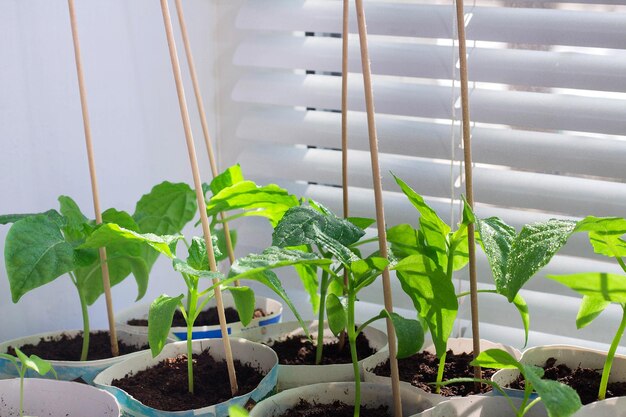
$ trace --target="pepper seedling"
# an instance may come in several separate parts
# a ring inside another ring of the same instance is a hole
[[[101,273],[101,263],[98,252],[100,246],[107,246],[110,281],[112,286],[120,283],[132,273],[136,281],[138,290],[137,301],[143,297],[147,288],[150,270],[157,258],[158,253],[136,241],[121,240],[110,242],[103,238],[100,229],[119,225],[138,238],[145,234],[157,233],[162,234],[178,233],[193,217],[196,207],[194,194],[187,184],[164,182],[156,186],[139,200],[133,215],[111,208],[102,213],[103,226],[96,226],[94,221],[85,217],[76,203],[68,196],[59,196],[60,212],[52,210],[39,214],[0,215],[0,224],[13,223],[7,234],[5,244],[5,261],[13,302],[17,303],[23,295],[34,289],[53,281],[64,274],[68,274],[77,290],[81,307],[83,322],[83,343],[80,361],[87,360],[89,345],[89,318],[88,309],[103,293]],[[92,239],[95,233],[98,239]],[[92,245],[97,240],[98,246]]]
[[[568,417],[575,413],[582,405],[580,398],[574,389],[557,381],[542,379],[544,372],[542,368],[532,365],[522,364],[505,351],[497,349],[490,349],[480,353],[479,355],[471,364],[475,366],[497,369],[518,369],[525,381],[524,397],[518,407],[502,387],[494,381],[474,378],[456,378],[438,384],[443,385],[465,382],[480,382],[490,385],[507,399],[516,417],[523,417],[534,406],[540,402],[544,405],[549,417]],[[531,393],[537,392],[538,398],[531,399]]]
[[[25,354],[18,348],[14,348],[16,356],[10,355],[6,353],[0,353],[0,357],[9,361],[14,365],[19,375],[20,383],[19,417],[24,415],[23,409],[24,411],[24,380],[27,370],[30,369],[38,373],[39,375],[43,376],[50,372],[52,372],[56,379],[57,375],[51,364],[43,359],[34,354],[29,356]]]
[[[576,324],[579,329],[587,326],[597,317],[612,303],[618,304],[622,310],[622,318],[614,336],[607,355],[603,369],[598,395],[599,400],[605,399],[612,365],[618,346],[626,328],[626,276],[617,274],[596,272],[586,272],[566,275],[550,275],[546,277],[561,283],[584,296],[576,319]],[[626,219],[614,217],[607,217],[601,218],[590,216],[577,223],[574,232],[587,232],[594,252],[615,259],[626,274],[626,265],[623,259],[626,255],[626,241],[623,237],[626,232]]]

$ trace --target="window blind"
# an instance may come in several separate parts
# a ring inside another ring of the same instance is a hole
[[[578,218],[589,215],[626,217],[626,1],[578,1],[466,1],[466,16],[476,211],[480,217],[499,216],[519,230],[523,224],[553,218]],[[218,34],[223,53],[219,70],[221,109],[220,148],[224,163],[240,162],[247,176],[261,182],[277,182],[297,194],[317,199],[339,213],[341,205],[340,103],[341,93],[341,0],[240,0],[220,3],[223,17]],[[387,224],[417,223],[418,215],[400,192],[389,172],[393,171],[427,199],[445,221],[459,222],[459,199],[464,190],[460,159],[458,62],[453,4],[440,1],[370,1],[365,1],[371,55]],[[545,274],[590,271],[620,272],[618,267],[593,253],[585,235],[579,233],[521,292],[529,303],[532,333],[528,344],[572,342],[603,348],[617,324],[619,311],[610,309],[585,330],[575,330],[575,318],[580,299],[568,289],[542,278]],[[355,15],[352,9],[349,43],[349,174],[351,215],[375,217]],[[520,319],[501,297],[480,297],[481,335],[521,345]],[[485,256],[479,251],[478,270],[480,286],[492,285],[492,275]],[[394,298],[400,308],[413,308],[396,280]],[[372,287],[361,297],[368,302],[382,303],[380,287]],[[460,312],[460,334],[465,331],[469,313],[465,305]],[[248,224],[249,235],[262,226]],[[298,289],[298,282],[288,281],[289,288]],[[460,285],[466,286],[463,270]]]

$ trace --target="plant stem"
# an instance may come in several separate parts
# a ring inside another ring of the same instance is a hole
[[[322,274],[320,286],[320,299],[318,315],[318,331],[317,338],[316,355],[316,359],[315,363],[318,365],[321,363],[323,350],[324,324],[324,319],[326,296],[327,291],[328,287],[328,280],[329,276],[328,272],[324,271],[323,270]]]
[[[532,401],[524,408],[522,408],[520,407],[518,414],[519,417],[523,417],[524,415],[528,413],[528,412],[532,407],[540,402],[541,402],[541,398],[539,396]]]
[[[18,373],[20,373],[20,394],[19,413],[20,417],[23,417],[24,411],[23,405],[24,395],[24,380],[26,369],[26,368],[24,364],[22,364],[22,370]]]
[[[90,337],[90,326],[89,321],[88,308],[87,303],[83,294],[77,284],[76,286],[80,300],[83,323],[83,340],[80,361],[86,361],[88,356]]]
[[[188,303],[187,308],[187,339],[186,343],[187,351],[187,360],[188,382],[188,389],[189,393],[194,394],[193,364],[193,327],[196,315],[197,292],[190,289],[188,289],[187,299]]]
[[[622,259],[621,257],[616,257],[616,259],[619,264],[624,271],[625,273],[626,271],[626,265]]]
[[[360,385],[360,375],[356,344],[357,333],[355,330],[355,309],[356,295],[353,291],[348,294],[347,315],[347,328],[348,340],[350,347],[351,356],[354,374],[355,386],[354,417],[359,417],[360,411],[361,394]]]
[[[445,364],[447,352],[444,352],[444,353],[440,359],[438,368],[437,381],[436,379],[437,385],[437,387],[435,393],[438,394],[440,393],[441,385],[439,384],[443,381],[443,377],[445,366]]]
[[[598,397],[599,400],[604,400],[606,396],[607,387],[611,369],[614,358],[616,351],[625,329],[626,329],[626,304],[622,304],[623,313],[621,322],[610,347],[605,363],[602,375]]]

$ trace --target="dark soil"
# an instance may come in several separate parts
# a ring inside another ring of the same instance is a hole
[[[28,344],[19,347],[21,351],[28,355],[34,354],[48,360],[79,361],[81,356],[83,339],[82,333],[72,337],[63,334],[59,337],[42,338],[36,345]],[[90,333],[88,360],[94,360],[107,359],[112,357],[111,352],[109,331],[99,331]],[[147,344],[139,347],[127,344],[118,340],[120,355],[127,354],[150,348]],[[15,355],[14,347],[10,346],[7,350],[8,354]]]
[[[268,344],[278,355],[280,364],[289,365],[315,365],[316,346],[305,336],[294,336],[283,340],[270,342]],[[321,364],[325,365],[332,364],[340,364],[351,363],[350,345],[347,340],[342,350],[339,350],[339,341],[335,340],[324,344],[323,352],[323,356]],[[366,336],[361,333],[357,337],[357,356],[359,360],[363,359],[377,352],[371,347]]]
[[[145,405],[161,410],[170,411],[176,411],[196,409],[223,402],[232,398],[227,368],[224,361],[216,362],[206,349],[200,354],[193,354],[194,370],[194,395],[188,392],[187,355],[180,355],[175,358],[166,359],[155,366],[139,372],[134,375],[127,375],[119,380],[113,380],[112,384],[128,393]],[[239,389],[238,395],[242,395],[251,391],[256,388],[264,376],[259,370],[235,360],[235,366]]]
[[[212,307],[203,311],[199,314],[193,326],[204,326],[219,325],[219,320],[216,307]],[[240,321],[237,311],[231,307],[225,309],[226,323],[232,323]],[[183,316],[179,310],[176,310],[172,323],[172,326],[179,327],[186,327],[187,325]],[[127,325],[138,326],[148,326],[148,320],[144,319],[132,319],[127,321]],[[253,318],[265,317],[271,313],[267,313],[262,309],[259,308],[254,310]]]
[[[439,364],[439,360],[436,355],[428,352],[422,351],[410,357],[398,360],[400,379],[427,392],[434,393],[436,389],[435,385],[428,384],[436,382]],[[450,379],[464,377],[473,377],[473,367],[469,364],[473,359],[473,353],[467,353],[455,354],[450,350],[447,351],[443,380],[445,381]],[[474,387],[474,382],[442,386],[440,394],[447,397],[454,396],[464,396],[476,394]],[[377,375],[390,377],[390,364],[388,360],[378,366],[372,371]],[[482,373],[482,379],[490,379],[496,370],[483,368]],[[485,393],[491,391],[491,387],[483,384],[479,393]]]
[[[331,404],[312,404],[302,398],[299,403],[294,407],[279,416],[280,417],[353,417],[354,411],[354,407],[338,401]],[[391,415],[387,406],[383,406],[372,408],[361,406],[360,411],[360,416],[365,417],[388,417]]]
[[[556,364],[556,358],[549,358],[544,365],[544,379],[556,380],[569,386],[576,390],[579,395],[583,405],[588,404],[597,400],[601,379],[601,369],[599,370],[578,367],[573,370],[564,364]],[[606,398],[622,396],[626,396],[626,382],[614,382],[608,384]],[[517,380],[508,386],[511,388],[524,390],[525,382],[520,374]]]

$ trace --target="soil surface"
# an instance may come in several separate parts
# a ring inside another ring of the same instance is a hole
[[[219,320],[216,307],[212,307],[201,312],[198,316],[193,326],[204,326],[219,325]],[[226,323],[232,323],[240,321],[237,311],[231,307],[225,309]],[[179,327],[186,327],[187,325],[183,316],[179,310],[176,310],[172,322],[172,326]],[[127,325],[138,326],[148,326],[148,319],[132,319],[127,321]],[[263,309],[257,308],[253,314],[253,318],[258,318],[265,317],[271,313],[266,313]]]
[[[427,392],[435,392],[436,386],[429,383],[436,382],[439,364],[439,360],[436,355],[428,352],[422,351],[410,357],[398,360],[398,363],[401,381],[405,381]],[[455,354],[450,350],[447,351],[443,380],[445,381],[450,379],[464,377],[473,377],[473,367],[469,364],[473,359],[473,352],[467,353]],[[464,396],[476,394],[474,387],[474,382],[442,386],[440,394],[447,397],[452,396]],[[372,371],[377,375],[390,377],[390,364],[388,360],[378,366]],[[482,379],[490,379],[496,370],[492,369],[482,368]],[[487,385],[483,384],[479,393],[483,393],[491,391],[491,387]]]
[[[312,404],[302,398],[299,403],[294,407],[278,417],[353,417],[354,411],[354,407],[338,401],[336,401],[331,404]],[[361,406],[360,411],[360,416],[365,417],[389,417],[391,415],[387,406],[383,406],[372,408]]]
[[[121,379],[112,381],[112,385],[123,390],[144,404],[160,410],[171,411],[177,411],[195,409],[217,404],[232,398],[226,362],[216,362],[206,349],[203,353],[193,355],[194,383],[194,395],[188,392],[187,355],[180,355],[174,358],[169,358],[152,367],[132,375],[127,375]],[[242,395],[251,391],[256,388],[264,376],[261,371],[239,361],[235,359],[235,366],[239,388],[237,395]]]
[[[305,336],[294,336],[283,340],[275,341],[271,341],[267,344],[278,354],[280,364],[289,365],[315,365],[316,345],[312,341]],[[323,352],[323,356],[321,364],[340,364],[351,363],[350,346],[347,339],[343,349],[339,351],[339,342],[336,338],[335,340],[324,344]],[[359,360],[363,359],[377,352],[371,347],[366,336],[361,333],[357,337],[357,356]]]
[[[19,347],[21,351],[30,356],[34,354],[48,360],[79,361],[81,356],[83,339],[82,332],[74,337],[63,334],[59,337],[42,338],[36,345],[28,344]],[[112,357],[111,352],[109,331],[99,331],[90,333],[88,360],[94,360],[107,359]],[[149,345],[138,346],[128,345],[123,342],[118,340],[120,355],[132,353],[142,350],[149,349]],[[7,349],[7,353],[15,355],[14,348],[11,346]]]
[[[564,364],[557,364],[556,358],[549,358],[543,366],[544,372],[544,379],[556,380],[569,386],[576,390],[579,395],[583,405],[588,404],[597,400],[601,378],[601,370],[577,367],[573,370]],[[626,382],[613,382],[608,384],[606,397],[626,396]],[[525,382],[520,374],[517,380],[508,386],[511,388],[524,390]]]

